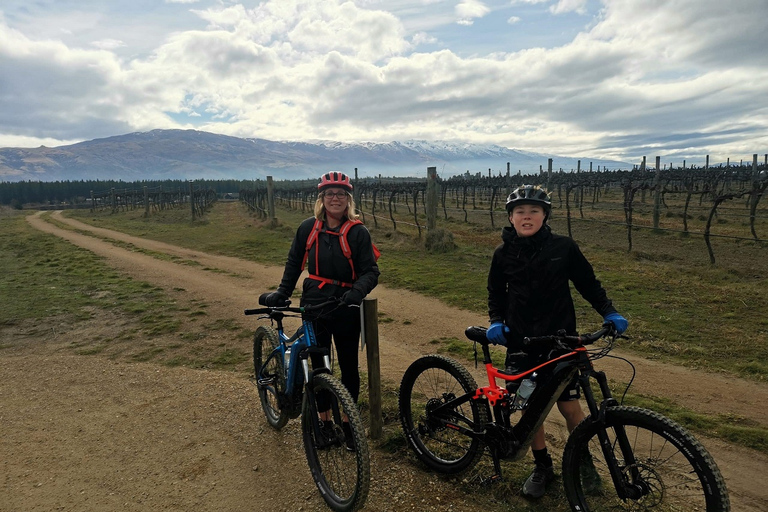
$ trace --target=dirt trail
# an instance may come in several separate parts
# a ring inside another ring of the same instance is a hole
[[[0,510],[54,510],[57,502],[62,510],[78,509],[81,503],[91,510],[106,509],[122,500],[130,511],[159,498],[154,508],[205,509],[207,504],[227,502],[226,510],[245,510],[266,496],[277,510],[287,510],[298,503],[302,510],[323,510],[303,463],[296,421],[289,425],[288,434],[272,432],[254,409],[250,384],[231,375],[126,363],[104,365],[103,360],[48,354],[51,365],[39,363],[39,351],[0,358],[4,378],[0,390],[5,410],[15,406],[24,410],[25,421],[11,424],[13,435],[3,440],[3,449],[20,458],[22,447],[34,451],[20,460],[4,461],[7,476],[3,491],[22,492],[40,508],[4,508],[0,493]],[[80,230],[200,263],[199,267],[162,260],[116,246],[104,240],[59,228],[34,215],[27,218],[31,225],[104,257],[111,267],[169,290],[180,289],[209,303],[208,314],[211,318],[236,318],[243,326],[254,327],[250,320],[238,317],[242,309],[254,306],[257,295],[278,283],[283,269],[222,256],[216,256],[86,225],[55,213],[55,218]],[[383,316],[394,320],[379,325],[382,379],[396,385],[407,366],[418,356],[434,351],[428,341],[442,337],[461,337],[465,326],[485,323],[486,318],[410,292],[378,286],[373,295]],[[680,368],[631,356],[639,372],[633,390],[668,397],[697,411],[735,414],[768,425],[768,386]],[[716,459],[727,482],[735,511],[768,511],[768,490],[762,483],[768,457],[707,438],[703,441]],[[423,499],[423,490],[415,489],[409,494],[407,474],[390,487],[382,473],[378,480],[376,472],[411,471],[393,460],[377,460],[368,510],[432,510]],[[78,467],[85,494],[92,495],[95,481],[107,486],[96,501],[83,501],[77,486],[64,488],[56,466]],[[286,478],[302,484],[294,497],[274,488],[274,474],[252,469],[271,467],[302,468]],[[613,379],[629,379],[627,364],[604,358],[599,364]],[[45,412],[52,404],[81,418],[70,421],[47,420]],[[128,437],[152,444],[141,452],[127,453],[121,439]],[[256,439],[228,426],[246,421],[259,431]],[[552,414],[549,431],[564,439],[566,434],[558,415]],[[159,477],[189,465],[197,457],[199,465],[186,468],[186,474],[166,481]],[[150,465],[131,478],[132,455]],[[96,472],[100,468],[114,472],[111,491]],[[157,460],[151,452],[166,442],[165,452],[174,456],[170,460]],[[473,510],[458,499],[449,507],[436,506],[435,510]],[[23,474],[25,464],[41,468],[35,477]],[[273,442],[291,444],[275,454]],[[40,383],[29,390],[30,379]],[[97,410],[104,410],[105,417],[98,417]],[[7,413],[2,413],[5,431]],[[204,268],[225,270],[214,273]],[[36,416],[43,425],[33,423]]]

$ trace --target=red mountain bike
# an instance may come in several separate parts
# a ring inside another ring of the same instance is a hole
[[[525,455],[533,438],[562,392],[574,377],[578,379],[590,413],[570,434],[563,454],[562,473],[564,488],[572,510],[582,512],[610,510],[652,510],[724,512],[731,509],[725,482],[714,460],[698,440],[677,423],[651,410],[622,405],[612,396],[605,373],[593,369],[592,361],[608,355],[618,335],[610,324],[594,333],[581,336],[556,335],[526,339],[525,343],[543,350],[543,363],[520,374],[510,374],[493,367],[484,327],[470,327],[465,331],[468,338],[481,346],[489,384],[481,388],[459,362],[441,355],[429,355],[416,360],[405,372],[400,386],[399,406],[401,423],[409,445],[420,460],[433,470],[448,474],[457,474],[473,468],[487,448],[493,461],[495,474],[488,481],[501,480],[501,460],[515,460]],[[535,374],[537,385],[524,403],[497,384],[497,380],[519,383]],[[599,476],[595,485],[594,471],[587,475],[582,461],[590,455]],[[603,400],[598,402],[591,386],[591,378],[597,382]],[[605,338],[605,347],[589,350],[585,346]],[[510,419],[515,412],[521,412],[518,421],[513,424]]]

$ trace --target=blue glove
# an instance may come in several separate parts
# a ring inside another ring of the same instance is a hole
[[[493,322],[486,332],[486,337],[491,343],[505,346],[507,342],[505,334],[510,331],[508,327],[501,322]]]
[[[603,318],[606,323],[612,323],[616,330],[619,335],[625,332],[628,326],[628,321],[624,317],[617,313],[610,313]]]

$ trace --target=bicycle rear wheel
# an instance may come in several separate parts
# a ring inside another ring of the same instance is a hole
[[[267,422],[276,429],[281,429],[288,421],[289,415],[281,406],[286,387],[284,363],[281,357],[273,355],[273,351],[279,344],[277,331],[270,326],[261,326],[256,331],[253,344],[253,357],[256,382],[261,404],[266,416]]]
[[[313,478],[328,506],[333,510],[339,512],[347,512],[361,509],[367,498],[370,482],[370,460],[364,427],[356,405],[347,389],[335,378],[327,374],[314,375],[311,391],[305,393],[302,417],[302,428],[304,445],[309,467]],[[319,420],[316,398],[320,395],[330,404],[331,419],[325,422]],[[348,427],[343,429],[343,422],[345,415],[348,419]]]
[[[478,429],[488,421],[487,409],[473,399],[438,415],[433,412],[437,406],[477,389],[476,381],[461,364],[450,358],[438,355],[431,355],[417,359],[406,371],[400,384],[399,405],[401,425],[411,448],[419,459],[432,469],[441,473],[454,474],[468,470],[475,466],[483,453],[484,445],[480,440],[445,426],[446,422],[473,429],[468,420]]]
[[[608,408],[604,425],[593,423],[588,417],[573,431],[564,450],[562,474],[565,491],[572,509],[584,512],[605,511],[671,511],[724,512],[731,509],[724,481],[716,464],[704,447],[689,433],[675,422],[655,412],[635,407],[621,407]],[[598,437],[602,429],[608,434],[608,445],[620,468],[622,481],[635,492],[635,496],[622,500],[613,484]],[[593,462],[594,471],[585,460],[587,450]],[[622,432],[626,434],[626,447],[620,447]]]

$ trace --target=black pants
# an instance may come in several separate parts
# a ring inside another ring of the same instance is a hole
[[[347,388],[356,404],[359,398],[360,388],[360,378],[358,366],[359,362],[359,343],[361,328],[359,308],[340,307],[330,315],[319,318],[313,322],[316,338],[319,346],[330,348],[332,338],[336,348],[336,358],[341,374],[341,382]],[[322,357],[312,354],[312,366],[317,367],[323,365]],[[328,409],[327,401],[321,397],[318,397],[318,410],[323,411]]]

